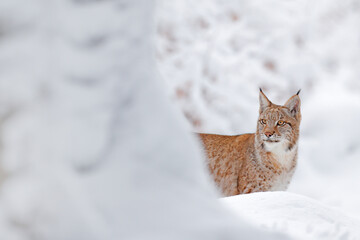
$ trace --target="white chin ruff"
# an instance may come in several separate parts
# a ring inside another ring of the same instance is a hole
[[[289,145],[285,142],[287,141],[283,141],[279,140],[281,141],[277,142],[264,141],[266,151],[274,153],[274,154],[279,153],[285,152],[287,149],[287,145]]]
[[[268,142],[264,141],[265,150],[268,152],[271,152],[276,158],[279,162],[280,164],[284,164],[285,166],[289,163],[291,162],[295,155],[297,150],[297,145],[296,145],[290,150],[288,149],[289,143],[285,140],[278,142]]]

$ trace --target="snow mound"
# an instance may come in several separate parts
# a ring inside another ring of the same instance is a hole
[[[221,199],[221,202],[237,214],[250,220],[255,224],[269,230],[274,230],[289,234],[292,238],[299,239],[359,239],[360,235],[360,220],[355,218],[350,217],[344,214],[335,208],[329,207],[317,201],[304,196],[288,192],[263,192],[230,197]]]

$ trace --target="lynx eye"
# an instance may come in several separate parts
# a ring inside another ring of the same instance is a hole
[[[277,125],[282,126],[286,125],[285,124],[285,122],[280,120],[280,121],[277,122]]]
[[[266,120],[265,119],[261,119],[260,122],[263,126],[264,125],[266,124]]]

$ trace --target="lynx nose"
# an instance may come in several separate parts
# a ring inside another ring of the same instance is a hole
[[[269,138],[275,133],[273,132],[265,132],[264,134]]]

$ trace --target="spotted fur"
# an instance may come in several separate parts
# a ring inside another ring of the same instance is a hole
[[[266,191],[286,190],[290,182],[296,166],[297,158],[299,131],[299,127],[301,119],[300,106],[300,100],[298,93],[290,98],[283,106],[274,104],[270,101],[260,89],[259,99],[260,103],[259,119],[258,120],[256,133],[231,136],[211,134],[199,134],[201,140],[208,158],[208,166],[211,174],[224,196],[229,196],[253,192]]]

